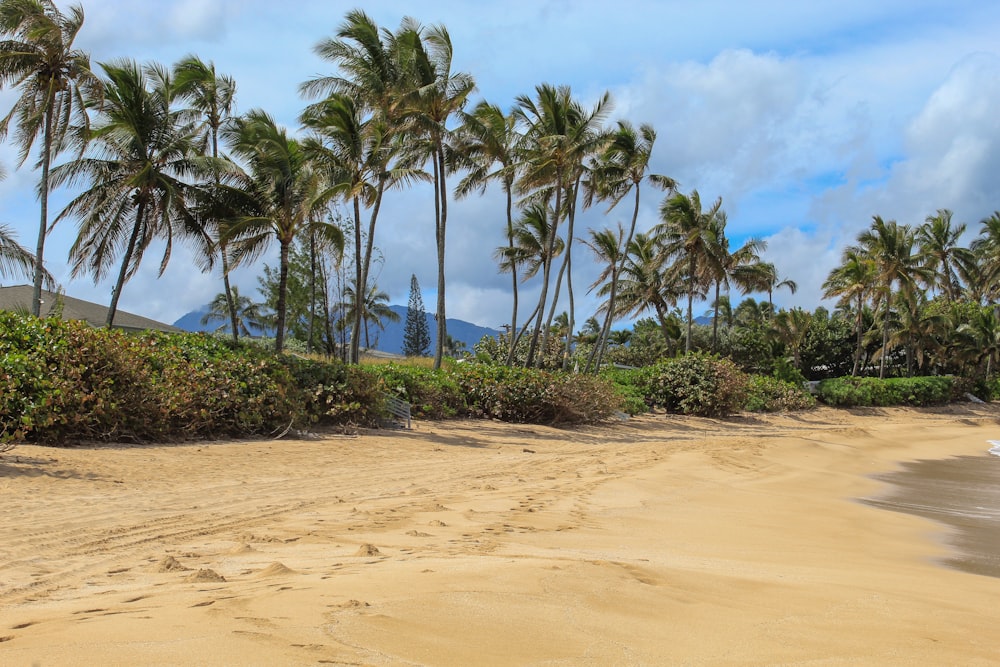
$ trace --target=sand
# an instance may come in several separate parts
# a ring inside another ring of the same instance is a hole
[[[1000,432],[1000,407],[955,406],[938,410],[820,411],[718,420],[649,416],[611,425],[572,431],[480,421],[417,423],[412,431],[375,431],[317,439],[146,446],[19,447],[0,458],[0,663],[6,665],[487,665],[998,664],[1000,653],[996,616],[1000,579],[949,569],[946,529],[930,520],[859,503],[888,491],[873,475],[894,470],[900,461],[980,454]]]

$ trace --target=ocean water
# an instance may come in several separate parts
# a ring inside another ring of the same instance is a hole
[[[919,460],[902,464],[899,470],[875,477],[892,486],[882,497],[863,500],[866,504],[889,510],[907,513],[935,520],[947,526],[945,539],[953,554],[942,560],[945,565],[968,572],[987,576],[1000,577],[1000,441],[991,441],[989,451],[980,456],[962,456],[939,460]]]

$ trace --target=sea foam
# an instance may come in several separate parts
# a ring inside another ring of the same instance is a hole
[[[1000,456],[1000,440],[991,440],[987,441],[991,446],[989,453],[995,456]]]

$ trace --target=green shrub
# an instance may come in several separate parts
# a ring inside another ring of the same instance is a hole
[[[475,415],[516,423],[538,423],[562,425],[597,422],[609,418],[621,407],[621,402],[610,383],[593,376],[547,372],[534,369],[514,368],[484,364],[471,364],[453,370],[455,379],[463,391],[470,410]]]
[[[822,380],[818,386],[818,396],[821,401],[834,407],[847,407],[896,406],[903,405],[922,406],[946,403],[952,398],[953,386],[953,378],[945,376],[896,378],[883,379],[864,377],[847,377]]]
[[[456,379],[448,373],[420,367],[394,364],[389,363],[371,367],[372,372],[380,377],[387,391],[410,404],[413,416],[422,418],[435,419],[450,418],[467,413],[463,391]]]
[[[800,384],[784,381],[775,377],[756,375],[751,375],[749,379],[745,409],[752,412],[774,412],[807,409],[815,406],[815,398]]]
[[[652,367],[641,369],[637,376],[644,391],[646,404],[663,408],[669,412],[702,416],[724,416],[742,409],[745,402],[748,380],[748,376],[737,368],[730,360],[702,354],[691,354],[662,362]]]

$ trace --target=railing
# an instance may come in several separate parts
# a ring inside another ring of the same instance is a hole
[[[410,404],[400,399],[390,395],[386,395],[385,398],[387,410],[393,418],[393,424],[398,423],[402,428],[411,429],[411,408]]]

